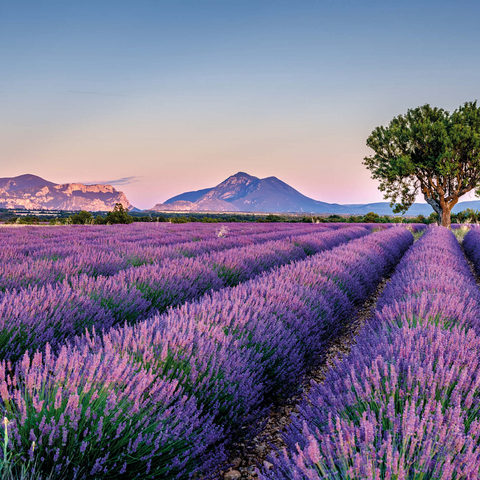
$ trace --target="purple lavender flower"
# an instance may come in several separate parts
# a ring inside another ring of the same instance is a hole
[[[299,417],[293,421],[286,436],[288,449],[273,459],[274,470],[262,472],[261,479],[329,479],[458,478],[475,479],[480,471],[480,381],[479,292],[456,239],[448,230],[438,227],[429,229],[404,257],[379,300],[375,314],[363,329],[349,355],[330,370],[323,384],[314,385],[310,393],[301,404]]]
[[[37,439],[37,456],[45,458],[40,467],[44,473],[72,478],[113,477],[169,478],[207,471],[224,459],[224,446],[236,435],[254,422],[274,400],[292,391],[300,382],[306,369],[325,348],[332,331],[349,320],[356,307],[401,257],[413,240],[411,233],[402,228],[391,228],[366,236],[364,229],[339,229],[318,237],[321,250],[355,237],[360,238],[309,258],[271,270],[233,288],[226,288],[139,323],[115,327],[103,333],[94,331],[63,345],[59,342],[54,355],[48,345],[44,352],[30,353],[14,364],[5,361],[0,364],[0,393],[5,414],[11,421],[12,448],[24,455],[28,453],[33,438]],[[266,254],[265,265],[271,265],[269,258],[285,260],[284,250],[273,249],[273,258]],[[317,458],[314,442],[308,450],[309,458]],[[308,241],[308,249],[316,243],[313,238]],[[293,253],[303,247],[294,244]],[[86,281],[85,292],[92,292]]]

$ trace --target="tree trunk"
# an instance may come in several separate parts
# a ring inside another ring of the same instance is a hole
[[[439,216],[439,225],[443,226],[447,228],[451,229],[451,211],[454,205],[458,202],[458,198],[454,198],[447,203],[442,195],[438,201],[425,195],[424,197],[428,204],[431,205],[434,210]]]
[[[442,207],[442,212],[440,216],[440,222],[441,226],[451,229],[451,211],[453,207],[457,204],[458,200],[458,198],[454,198],[448,203],[444,203],[440,206]]]
[[[440,217],[440,225],[447,228],[451,229],[451,206],[445,206],[445,207],[442,211]]]

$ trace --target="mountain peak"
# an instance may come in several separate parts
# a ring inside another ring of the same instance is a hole
[[[232,175],[218,185],[220,185],[225,184],[229,182],[253,182],[261,180],[257,177],[248,174],[248,173],[243,172],[239,172],[233,175]]]
[[[131,206],[125,195],[109,185],[85,185],[77,183],[68,183],[59,185],[32,174],[25,174],[16,177],[0,178],[0,208],[16,208],[58,210],[78,210],[103,211],[112,210],[116,203],[120,203],[127,208]]]
[[[250,179],[258,179],[258,177],[253,176],[248,174],[248,173],[240,171],[233,175],[228,178],[237,177],[246,177]]]
[[[38,176],[33,174],[24,174],[14,177],[9,178],[18,181],[40,181],[46,183],[52,183],[47,181],[41,177]]]
[[[189,201],[188,210],[193,211],[207,210],[216,211],[275,212],[307,212],[318,211],[328,204],[308,198],[284,182],[273,176],[262,179],[241,171],[226,179],[215,187],[194,192],[187,192],[167,200],[164,204],[173,205],[167,208],[182,209],[186,207],[180,201]],[[165,208],[160,205],[156,209]]]
[[[13,191],[22,189],[26,188],[41,187],[46,187],[55,186],[56,184],[48,181],[38,176],[31,174],[25,174],[14,177],[0,178],[0,187],[6,191]]]

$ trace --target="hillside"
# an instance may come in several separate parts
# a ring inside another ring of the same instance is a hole
[[[346,209],[340,205],[317,201],[305,196],[284,182],[275,177],[261,179],[243,172],[231,176],[215,187],[197,191],[187,192],[171,198],[164,203],[155,205],[151,210],[164,211],[211,211],[274,212],[316,212],[347,213]]]
[[[56,184],[34,175],[27,174],[9,178],[0,178],[0,208],[16,208],[56,210],[72,210],[105,211],[112,210],[116,203],[120,203],[127,208],[131,208],[131,204],[123,192],[118,191],[110,185],[86,185],[79,183]]]

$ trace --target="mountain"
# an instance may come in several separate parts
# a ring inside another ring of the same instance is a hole
[[[120,203],[127,208],[133,208],[125,195],[110,185],[86,185],[79,183],[56,184],[34,175],[27,174],[9,178],[0,178],[0,208],[23,208],[34,210],[69,210],[108,211],[113,209],[116,203]]]
[[[162,204],[155,205],[151,210],[157,211],[196,212],[206,211],[213,212],[228,212],[295,213],[350,214],[363,215],[369,212],[373,212],[383,215],[391,215],[393,212],[388,202],[381,202],[366,204],[350,204],[346,205],[332,204],[315,200],[305,196],[284,182],[275,177],[269,177],[262,179],[242,172],[231,176],[215,187],[183,193],[167,200]],[[427,216],[434,210],[426,203],[416,203],[408,210],[407,215],[417,215],[421,214]],[[452,211],[456,212],[470,208],[480,211],[480,201],[468,201],[457,204]]]
[[[171,198],[164,203],[155,205],[151,210],[158,211],[215,211],[234,212],[238,211],[247,212],[309,212],[349,213],[340,205],[317,201],[305,196],[284,182],[275,177],[261,179],[243,172],[231,176],[215,187],[181,194]]]
[[[0,188],[10,192],[27,188],[42,187],[46,186],[51,187],[55,186],[56,184],[43,179],[43,178],[30,174],[26,174],[15,177],[7,178],[0,178]]]
[[[214,188],[208,188],[206,189],[184,193],[171,198],[164,203],[166,204],[170,204],[174,203],[178,201],[182,201],[195,202],[200,199],[203,195],[211,191]]]

